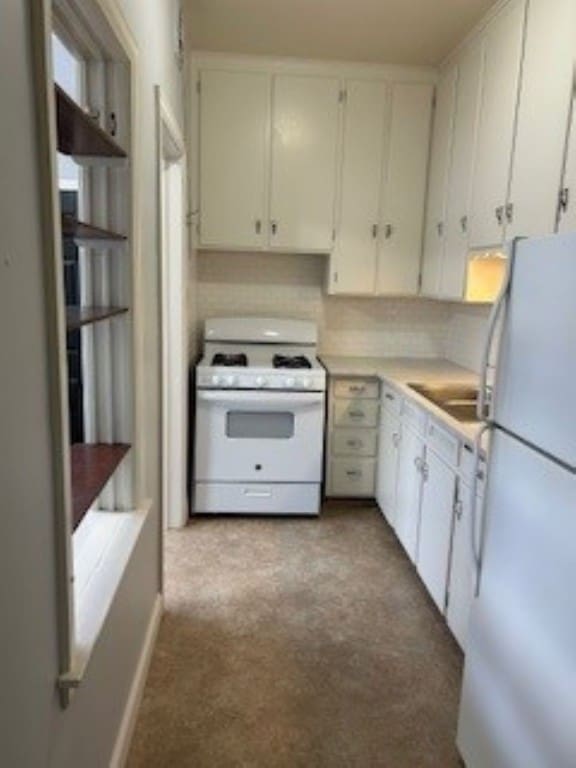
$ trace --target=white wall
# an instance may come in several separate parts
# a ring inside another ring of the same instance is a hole
[[[0,641],[2,692],[0,699],[0,763],[8,768],[104,768],[108,766],[122,713],[158,589],[158,482],[159,448],[157,233],[156,229],[154,84],[159,82],[175,114],[181,116],[180,79],[172,53],[171,17],[176,13],[174,0],[118,0],[140,48],[141,79],[139,83],[141,144],[142,253],[135,255],[141,262],[146,305],[145,348],[147,421],[145,427],[147,492],[155,505],[131,558],[123,580],[88,667],[87,675],[70,708],[62,712],[57,701],[56,563],[53,530],[54,504],[51,465],[49,382],[45,312],[44,247],[40,225],[39,174],[30,53],[32,45],[28,13],[33,1],[4,0],[0,7],[0,70],[11,75],[0,80],[1,113],[0,128],[0,430],[2,445],[0,468],[0,606],[3,614]]]
[[[432,301],[382,298],[369,299],[326,296],[323,290],[326,257],[301,255],[226,253],[203,252],[198,257],[198,317],[201,322],[209,316],[246,314],[253,315],[292,316],[316,321],[319,326],[321,352],[346,355],[432,357],[445,356],[466,367],[478,369],[488,311],[485,307],[466,306]]]

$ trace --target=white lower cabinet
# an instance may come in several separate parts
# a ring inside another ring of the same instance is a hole
[[[415,563],[417,557],[421,491],[423,480],[422,469],[424,465],[425,449],[424,439],[417,432],[403,424],[398,462],[398,470],[396,500],[396,512],[394,526],[395,531],[400,541],[412,562]]]
[[[475,597],[477,571],[472,548],[472,494],[470,485],[461,479],[458,487],[456,508],[452,541],[451,563],[448,590],[448,601],[446,615],[448,625],[460,646],[465,652],[467,643],[470,615]],[[482,489],[479,489],[476,501],[476,510],[481,511],[483,500]]]
[[[376,486],[376,496],[379,506],[390,525],[395,526],[396,514],[396,500],[398,464],[401,437],[400,417],[387,408],[382,408],[380,427],[380,447],[378,456]]]
[[[376,497],[383,514],[392,527],[440,612],[445,615],[448,625],[460,646],[465,651],[470,611],[474,600],[476,572],[472,546],[472,519],[471,486],[476,464],[472,445],[448,429],[411,398],[404,398],[390,385],[385,382],[382,386],[382,403],[377,464]],[[477,509],[481,509],[486,467],[483,460],[478,470]]]
[[[448,579],[453,516],[454,514],[457,480],[456,472],[432,451],[428,449],[424,466],[424,480],[422,491],[417,569],[431,596],[442,613],[445,609]]]

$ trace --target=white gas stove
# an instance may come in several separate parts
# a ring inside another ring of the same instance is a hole
[[[322,476],[326,373],[317,358],[317,329],[312,322],[267,318],[217,318],[206,321],[204,340],[204,355],[196,369],[196,419],[194,509],[195,513],[290,514],[318,514],[320,506],[320,489]]]

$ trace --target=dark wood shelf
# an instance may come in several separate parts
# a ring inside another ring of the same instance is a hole
[[[88,241],[100,243],[104,246],[108,246],[116,244],[122,244],[127,240],[126,236],[121,234],[79,221],[73,216],[69,214],[62,214],[62,233],[64,237],[74,239],[77,243],[81,245],[83,241]]]
[[[57,124],[57,139],[58,151],[67,155],[81,157],[126,158],[127,154],[106,131],[101,128],[63,89],[55,84]]]
[[[128,308],[124,307],[84,307],[68,306],[66,310],[67,331],[77,330],[81,327],[103,321],[108,319],[128,312]]]
[[[130,444],[72,444],[71,449],[72,510],[74,530],[75,529],[114,473],[120,463],[130,449]]]

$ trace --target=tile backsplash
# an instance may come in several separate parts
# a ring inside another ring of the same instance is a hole
[[[385,298],[355,298],[327,296],[324,291],[326,257],[313,255],[203,252],[197,256],[197,311],[200,331],[205,319],[212,316],[259,315],[294,317],[313,320],[318,323],[321,351],[325,353],[364,356],[396,356],[429,357],[446,356],[467,367],[476,368],[487,315],[485,309],[424,300]]]

